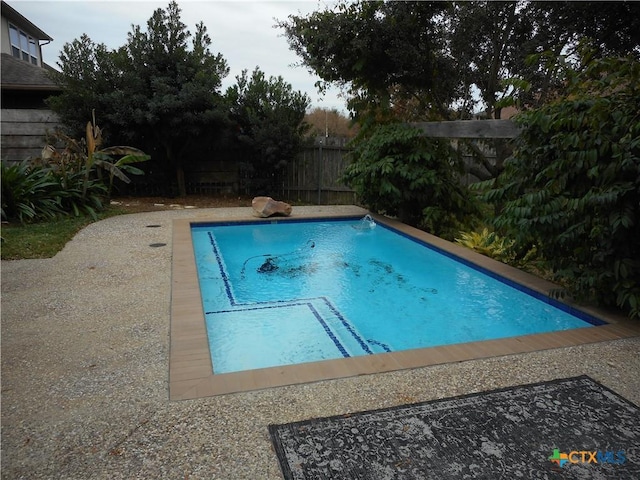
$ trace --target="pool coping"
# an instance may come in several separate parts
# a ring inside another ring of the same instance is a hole
[[[223,219],[207,217],[173,220],[169,378],[169,400],[182,400],[334,379],[485,358],[516,354],[640,336],[640,322],[631,322],[624,316],[599,309],[562,302],[577,311],[607,321],[606,325],[514,337],[377,354],[219,374],[213,372],[191,236],[191,224],[275,221],[280,222],[329,218],[352,218],[367,212],[357,207],[348,212],[341,208],[334,211],[329,207],[307,212],[303,209],[289,217],[255,218],[250,208],[238,207],[235,215]],[[533,291],[541,298],[549,298],[551,291],[558,288],[555,284],[412,227],[390,218],[372,214],[375,220],[403,234],[415,238],[433,248],[493,275],[497,275]]]

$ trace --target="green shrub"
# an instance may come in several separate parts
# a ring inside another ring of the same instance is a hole
[[[103,209],[103,199],[107,197],[108,188],[101,179],[90,178],[86,178],[85,171],[67,171],[64,175],[59,172],[52,171],[52,177],[56,179],[60,187],[57,193],[56,198],[63,212],[77,216],[86,214],[95,220],[97,217],[97,213]]]
[[[521,247],[536,245],[559,279],[569,286],[569,293],[577,297],[624,309],[633,317],[640,317],[640,171],[640,64],[632,58],[611,58],[587,63],[587,69],[569,76],[567,95],[555,102],[521,115],[517,120],[523,130],[516,143],[516,149],[504,172],[484,198],[502,207],[494,225],[501,231],[511,231]]]
[[[481,231],[460,232],[459,237],[454,239],[456,243],[489,257],[500,261],[504,263],[511,263],[515,258],[515,253],[513,249],[516,240],[508,240],[504,237],[500,237],[497,233],[486,228]]]
[[[459,229],[459,224],[469,215],[477,212],[477,207],[467,189],[460,181],[461,161],[447,140],[432,139],[425,137],[419,129],[405,125],[393,123],[374,127],[370,132],[363,133],[353,144],[354,149],[350,155],[352,162],[346,169],[341,180],[353,188],[362,202],[375,211],[398,217],[405,222],[445,236],[454,229]]]
[[[97,219],[97,212],[103,210],[103,199],[109,195],[116,177],[127,183],[131,181],[125,173],[139,175],[143,172],[130,164],[147,161],[150,157],[138,149],[126,146],[115,146],[102,148],[102,134],[94,119],[86,125],[86,138],[78,141],[60,132],[56,132],[50,135],[49,142],[43,150],[41,158],[31,162],[26,160],[18,164],[8,166],[2,163],[2,218],[19,220],[21,222],[51,218],[59,214],[90,215],[93,219]],[[102,171],[107,173],[107,179],[103,179]]]
[[[39,219],[52,218],[63,212],[62,208],[56,195],[59,190],[59,182],[54,178],[51,167],[34,165],[26,160],[19,163],[8,165],[4,162],[0,162],[1,189],[1,214],[3,219],[10,220],[16,219],[22,223]]]
[[[108,188],[98,179],[86,179],[84,170],[76,170],[72,168],[60,169],[59,165],[35,163],[26,160],[17,164],[7,165],[3,162],[1,167],[2,183],[2,218],[8,220],[17,220],[22,223],[50,219],[60,215],[72,214],[76,216],[86,214],[95,219],[96,213],[103,208],[103,200]]]

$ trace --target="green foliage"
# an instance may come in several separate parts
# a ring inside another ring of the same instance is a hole
[[[580,39],[607,46],[601,51],[640,52],[636,32],[639,28],[640,8],[632,2],[615,2],[609,10],[582,2],[486,2],[410,2],[361,0],[350,2],[337,2],[335,6],[304,15],[292,15],[278,25],[284,31],[291,48],[306,66],[322,79],[321,87],[330,84],[339,85],[347,95],[349,108],[358,122],[380,121],[381,114],[402,121],[469,119],[481,109],[486,118],[501,118],[503,108],[516,101],[521,109],[540,105],[563,88],[562,76],[555,60],[565,53],[570,59]],[[503,169],[504,161],[510,154],[510,146],[502,139],[484,140],[496,154],[490,162],[479,148],[474,151],[475,163],[469,166],[469,172],[483,180],[497,177]]]
[[[355,142],[351,157],[352,161],[345,171],[342,180],[357,192],[359,199],[373,210],[398,217],[406,222],[445,236],[467,216],[476,212],[476,206],[467,189],[461,184],[458,174],[461,170],[460,160],[448,141],[425,138],[419,129],[400,124],[388,124],[375,127],[370,133],[362,132]]]
[[[358,96],[375,98],[384,105],[388,105],[393,95],[410,97],[418,91],[432,91],[430,98],[440,106],[451,98],[451,84],[450,79],[454,72],[445,52],[444,26],[437,21],[448,7],[446,2],[401,2],[359,1],[338,3],[333,11],[328,9],[311,13],[306,17],[290,15],[288,21],[280,22],[279,27],[283,28],[291,48],[302,58],[303,63],[317,74],[326,83],[335,83],[349,88],[354,100]],[[402,92],[396,89],[399,85],[403,88]]]
[[[127,146],[115,146],[102,148],[102,130],[96,125],[94,117],[91,122],[87,122],[85,130],[86,134],[82,141],[78,141],[58,131],[50,135],[49,144],[43,149],[42,160],[56,166],[53,170],[53,174],[59,176],[61,184],[64,189],[62,199],[71,199],[71,209],[77,214],[78,210],[73,192],[75,187],[82,185],[80,197],[88,205],[83,208],[101,208],[100,198],[106,188],[106,195],[110,196],[115,176],[127,184],[131,181],[124,171],[138,175],[145,173],[130,164],[147,161],[150,157],[139,149]],[[103,184],[102,171],[106,171],[108,176],[108,185]],[[64,145],[64,148],[58,149],[52,145]]]
[[[567,95],[555,102],[520,116],[518,122],[522,129],[515,151],[504,172],[484,198],[503,207],[494,224],[499,229],[512,232],[520,246],[536,244],[558,277],[566,280],[572,294],[610,306],[615,305],[628,311],[631,316],[640,316],[640,180],[640,64],[631,57],[584,61],[586,68],[567,77]]]
[[[180,19],[180,10],[176,1],[171,1],[166,9],[157,9],[147,23],[146,32],[136,25],[129,34],[126,45],[111,52],[103,44],[95,45],[87,35],[64,46],[59,63],[62,72],[54,77],[63,88],[62,95],[49,101],[52,109],[59,113],[64,123],[72,127],[72,136],[84,134],[84,127],[77,118],[88,118],[93,108],[104,113],[102,122],[111,144],[136,144],[153,156],[155,165],[160,170],[173,169],[180,195],[186,194],[183,162],[210,147],[211,140],[227,125],[226,107],[220,92],[222,78],[228,74],[227,63],[220,54],[214,55],[209,50],[211,40],[203,24],[199,23],[193,36]]]
[[[80,142],[58,131],[50,135],[48,144],[43,150],[41,158],[34,162],[25,161],[19,164],[7,166],[2,163],[2,218],[16,219],[21,222],[48,219],[71,213],[77,216],[88,214],[95,219],[98,211],[102,210],[104,197],[110,194],[115,175],[124,181],[129,181],[123,170],[136,174],[143,173],[130,164],[148,160],[149,156],[135,148],[123,146],[110,147],[99,149],[102,143],[101,131],[94,121],[86,124],[86,137]],[[109,181],[107,188],[100,174],[100,170],[107,170]]]
[[[102,209],[102,200],[107,191],[105,185],[96,179],[86,178],[84,167],[72,158],[67,157],[56,163],[37,164],[28,161],[8,166],[2,163],[2,217],[8,220],[17,220],[22,223],[27,222],[51,219],[61,215],[72,214],[76,216],[87,214],[95,218],[96,212]]]
[[[293,90],[291,85],[285,82],[282,77],[271,77],[267,79],[262,71],[256,68],[249,78],[246,69],[237,78],[237,83],[227,89],[226,98],[229,104],[231,117],[239,129],[238,138],[250,151],[249,160],[244,166],[246,175],[272,179],[263,188],[269,189],[273,188],[289,163],[300,150],[307,127],[303,120],[310,101],[307,95]]]
[[[184,180],[184,161],[202,151],[216,134],[227,125],[226,107],[220,91],[222,79],[230,72],[228,66],[221,54],[212,54],[210,50],[211,40],[203,23],[199,23],[193,36],[182,22],[178,3],[172,0],[166,9],[157,9],[147,23],[146,32],[136,25],[129,35],[127,44],[117,53],[116,62],[120,67],[123,88],[120,94],[122,106],[118,114],[116,126],[127,135],[125,144],[138,144],[138,138],[144,138],[143,150],[165,159],[174,171],[179,194],[186,195],[186,188]]]
[[[495,231],[490,231],[485,227],[482,231],[460,232],[458,238],[455,238],[455,243],[475,251],[481,254],[500,261],[504,263],[509,263],[515,259],[515,253],[513,249],[516,240],[508,240],[504,237],[500,237]]]
[[[57,64],[61,71],[50,71],[53,80],[62,88],[61,92],[49,98],[46,103],[56,112],[67,129],[67,133],[72,137],[81,138],[85,131],[86,119],[91,117],[93,110],[112,112],[116,111],[111,104],[118,88],[116,68],[113,63],[113,53],[103,44],[96,44],[84,33],[80,38],[64,45],[60,54]]]
[[[144,175],[143,171],[130,164],[148,161],[151,157],[139,149],[127,146],[113,146],[99,149],[102,145],[102,131],[96,124],[94,111],[92,113],[93,117],[92,122],[88,122],[86,126],[86,151],[80,151],[76,153],[81,157],[85,159],[86,170],[86,177],[88,180],[90,170],[94,165],[108,173],[109,178],[108,191],[109,196],[111,193],[115,176],[127,184],[131,181],[124,171],[136,175]]]
[[[148,161],[151,157],[140,150],[132,147],[124,147],[118,146],[116,147],[108,147],[94,153],[94,161],[96,166],[106,171],[108,175],[108,195],[111,195],[115,178],[117,178],[125,183],[130,183],[131,179],[125,174],[136,175],[144,175],[144,171],[130,164]]]
[[[517,98],[522,106],[539,106],[562,85],[560,73],[546,64],[546,59],[572,55],[580,41],[592,42],[602,55],[610,52],[639,55],[640,2],[613,2],[607,9],[594,2],[537,2],[521,0],[514,2],[413,2],[356,0],[341,2],[306,15],[291,15],[277,26],[283,29],[291,48],[306,66],[322,79],[320,88],[332,83],[342,87],[349,93],[349,105],[358,119],[363,111],[391,106],[402,120],[469,118],[480,107],[488,118],[499,118],[508,98]],[[508,156],[498,151],[499,162]],[[497,172],[489,172],[493,178]]]
[[[598,57],[635,55],[637,59],[640,54],[638,31],[640,31],[640,4],[636,2],[618,2],[609,2],[606,9],[596,2],[531,2],[528,14],[545,19],[548,26],[559,31],[563,37],[568,37],[568,42],[574,46],[582,39],[588,38],[589,42],[596,50]]]
[[[21,222],[45,218],[52,218],[62,212],[62,208],[56,198],[56,193],[60,186],[59,182],[54,178],[51,168],[42,166],[33,165],[26,160],[20,163],[8,165],[4,162],[0,162],[1,194],[1,213],[3,219],[16,219]]]

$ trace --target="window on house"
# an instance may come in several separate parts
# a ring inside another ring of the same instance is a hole
[[[15,57],[31,63],[38,66],[38,44],[37,40],[23,32],[13,25],[9,24],[11,45],[12,55]]]
[[[38,63],[37,59],[38,55],[38,48],[36,40],[32,38],[29,38],[29,47],[30,59],[32,64],[37,65]]]

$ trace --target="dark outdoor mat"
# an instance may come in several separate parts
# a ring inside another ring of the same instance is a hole
[[[424,479],[640,479],[640,408],[587,376],[571,378],[509,388],[410,405],[280,425],[270,425],[269,430],[285,479],[365,479],[369,480]]]

